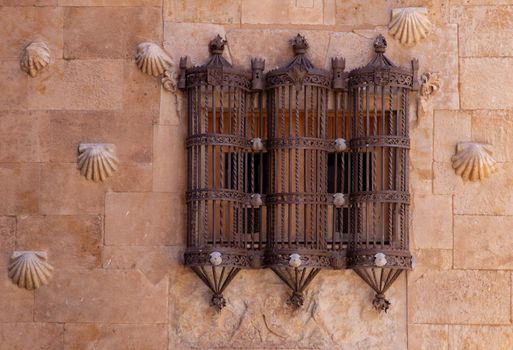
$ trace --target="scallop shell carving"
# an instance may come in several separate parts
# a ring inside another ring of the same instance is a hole
[[[32,77],[34,77],[50,63],[51,58],[49,49],[47,45],[43,42],[33,42],[28,45],[25,48],[22,56],[20,62],[21,69]]]
[[[143,73],[156,77],[164,74],[166,71],[171,69],[174,65],[172,60],[157,44],[150,42],[143,42],[138,45],[135,60],[138,67]]]
[[[21,288],[31,290],[39,288],[40,286],[48,284],[52,276],[53,268],[47,261],[47,253],[40,251],[16,251],[12,254],[10,263],[8,267],[8,275],[11,280]]]
[[[116,155],[116,150],[113,144],[96,143],[98,144],[90,143],[84,143],[79,145],[78,168],[80,169],[81,175],[87,177],[85,178],[96,182],[100,181],[104,181],[116,171],[118,170],[118,166],[119,161]]]
[[[457,145],[457,152],[452,158],[452,165],[457,175],[461,176],[466,181],[475,181],[482,180],[488,177],[496,171],[496,162],[492,157],[491,145],[476,143],[468,142],[464,142]]]
[[[410,7],[406,8],[392,9],[392,18],[389,24],[389,34],[401,43],[407,45],[412,45],[427,37],[433,27],[427,16],[427,9],[420,7]]]

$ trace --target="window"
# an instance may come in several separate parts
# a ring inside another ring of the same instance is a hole
[[[331,72],[315,67],[307,57],[308,41],[299,34],[291,41],[295,56],[281,67],[264,73],[264,60],[253,59],[251,72],[232,67],[222,56],[225,41],[219,36],[209,43],[210,57],[205,65],[182,69],[180,80],[187,94],[189,133],[187,141],[188,157],[188,237],[185,261],[213,292],[212,304],[220,309],[226,304],[222,293],[240,269],[268,267],[293,291],[288,302],[297,308],[303,304],[303,292],[322,268],[336,269],[351,268],[376,291],[374,307],[386,311],[389,304],[383,295],[400,273],[411,266],[412,258],[408,250],[408,94],[415,87],[417,63],[413,61],[411,70],[395,66],[384,54],[386,42],[381,35],[375,41],[375,57],[367,66],[344,73],[344,59],[333,58]]]

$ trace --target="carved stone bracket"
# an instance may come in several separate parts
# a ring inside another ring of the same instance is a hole
[[[440,74],[436,72],[427,72],[422,74],[420,80],[421,85],[419,91],[417,99],[417,121],[425,117],[430,107],[429,105],[429,101],[433,95],[437,94],[441,87],[441,81]]]

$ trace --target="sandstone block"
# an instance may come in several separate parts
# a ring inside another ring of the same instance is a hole
[[[434,116],[434,160],[441,162],[451,162],[451,158],[456,152],[456,147],[457,143],[471,141],[471,114],[465,112],[455,111],[435,111]]]
[[[242,0],[241,9],[241,22],[249,24],[285,24],[289,23],[289,11],[292,1],[254,0]]]
[[[7,273],[7,266],[1,261],[0,266],[2,273],[0,276],[0,292],[2,296],[0,299],[0,327],[1,329],[1,322],[29,322],[33,321],[34,293],[24,288],[20,288],[9,279]],[[0,329],[0,339],[2,339],[2,333]],[[0,341],[0,349],[2,349],[2,342]],[[7,255],[10,256],[12,251]]]
[[[16,218],[13,216],[0,216],[0,254],[4,255],[10,255],[15,247]],[[3,265],[3,256],[0,264]]]
[[[34,323],[0,323],[0,350],[23,350],[27,349],[36,350],[45,350],[49,349],[56,350],[63,350],[63,330],[64,326],[62,324],[48,323]]]
[[[148,120],[151,116],[153,120],[157,120],[159,116],[160,108],[159,104],[161,99],[166,95],[175,96],[169,92],[161,93],[161,84],[160,79],[148,76],[140,71],[134,61],[124,61],[124,75],[123,90],[123,110],[132,112],[131,114],[139,113],[145,115],[143,119]]]
[[[0,0],[0,5],[3,6],[56,6],[57,4],[57,0]]]
[[[513,328],[510,326],[489,326],[483,325],[467,326],[455,325],[450,327],[450,349],[462,349],[483,350],[488,349],[505,350],[513,348]]]
[[[94,6],[98,7],[105,6],[152,6],[158,7],[162,5],[160,0],[58,0],[59,6],[71,6],[75,7],[80,6]]]
[[[513,192],[511,188],[513,184],[513,163],[497,163],[497,172],[483,181],[477,182],[468,182],[460,187],[461,191],[457,192],[454,197],[454,213],[457,214],[471,215],[475,214],[480,215],[513,215]]]
[[[167,247],[129,246],[105,246],[102,253],[102,265],[104,269],[137,270],[144,274],[146,278],[155,284],[168,277],[168,272],[173,268],[177,268],[182,264],[184,248],[178,247]]]
[[[120,271],[96,269],[94,270],[77,270],[57,271],[50,285],[36,290],[35,307],[35,317],[36,321],[53,322],[128,323],[165,323],[167,319],[167,304],[166,297],[168,284],[166,279],[155,285],[146,279],[143,275],[136,271]]]
[[[183,193],[178,194],[158,193],[108,193],[106,198],[105,215],[105,244],[110,245],[170,245],[183,244],[186,236],[185,227],[186,216],[185,197]]]
[[[416,276],[421,276],[424,271],[441,270],[450,270],[453,266],[453,253],[452,249],[413,249],[412,254],[416,257],[417,265],[414,270],[408,273],[408,278],[416,278]]]
[[[513,108],[513,91],[512,86],[513,82],[509,78],[509,74],[512,70],[513,58],[462,58],[460,62],[461,99],[462,109],[508,109]]]
[[[451,194],[457,192],[463,191],[465,185],[461,176],[456,175],[451,163],[447,162],[433,162],[433,194]]]
[[[21,71],[19,61],[9,60],[7,61],[0,61],[0,76],[3,76],[0,80],[0,91],[3,91],[0,95],[0,110],[21,110],[27,108],[27,89],[29,77],[27,74]]]
[[[66,269],[85,268],[92,268],[99,267],[101,250],[103,221],[101,216],[26,216],[18,218],[17,227],[17,250],[38,250],[47,251],[49,256],[49,261],[54,268],[58,270]]]
[[[76,215],[103,214],[105,191],[102,185],[86,180],[79,172],[74,163],[47,163],[43,165],[41,179],[41,213],[48,215]]]
[[[49,118],[47,113],[41,112],[19,112],[11,111],[9,112],[0,112],[0,123],[2,127],[0,130],[0,162],[42,162],[48,160],[49,126]]]
[[[460,57],[477,56],[487,56],[491,57],[504,56],[511,56],[513,53],[513,44],[510,39],[509,33],[513,30],[513,7],[509,6],[466,6],[462,8],[461,15],[457,21],[460,28],[459,32],[460,46]],[[495,2],[493,5],[500,5]]]
[[[510,273],[498,271],[477,271],[449,270],[447,271],[426,271],[422,274],[410,277],[408,292],[409,310],[410,320],[415,323],[423,323],[492,324],[498,324],[509,323],[510,315]]]
[[[132,58],[135,53],[135,46],[142,41],[149,41],[162,42],[162,23],[160,7],[137,7],[66,7],[64,14],[64,58],[68,59],[107,58]]]
[[[61,7],[15,6],[4,6],[0,8],[0,18],[4,18],[0,31],[0,40],[2,43],[0,50],[0,59],[7,59],[18,60],[22,49],[33,40],[44,40],[48,45],[53,57],[59,58],[62,57],[63,37],[63,11]],[[18,5],[18,0],[15,5]]]
[[[453,227],[452,204],[452,196],[424,195],[415,195],[413,199],[412,216],[412,239],[416,248],[425,248],[452,249],[453,245]]]
[[[456,215],[454,219],[454,264],[456,268],[471,269],[512,269],[513,265],[513,253],[509,247],[512,240],[511,235],[511,228],[513,224],[513,217],[497,216],[462,216]]]
[[[290,22],[293,24],[324,24],[324,13],[325,15],[324,7],[325,5],[323,0],[296,0],[294,4],[290,6],[289,12]]]
[[[41,72],[39,79],[30,79],[28,83],[28,109],[63,110],[106,110],[121,109],[123,100],[123,62],[119,60],[57,60]]]
[[[413,350],[419,350],[448,349],[449,339],[449,326],[445,325],[434,325],[414,324],[410,324],[408,327],[408,349]]]
[[[186,186],[187,169],[186,164],[187,155],[185,145],[186,131],[184,127],[179,127],[156,125],[154,128],[154,135],[153,140],[154,144],[153,179],[153,190],[156,192],[172,192],[183,193]]]
[[[432,181],[433,177],[432,170],[433,148],[433,129],[431,128],[418,127],[416,128],[412,128],[410,132],[411,145],[410,152],[410,184],[414,193],[421,194],[419,193],[431,194],[432,190]]]
[[[3,198],[0,202],[0,215],[15,215],[36,213],[39,209],[40,177],[40,166],[36,163],[2,163],[0,166],[0,182],[3,186],[0,186],[0,198]]]
[[[89,349],[103,350],[126,349],[161,350],[166,348],[168,343],[167,334],[167,330],[165,325],[140,325],[118,324],[80,324],[72,323],[65,325],[64,334],[64,350]]]
[[[183,56],[189,56],[190,60],[193,65],[202,64],[206,62],[209,56],[208,46],[209,42],[219,34],[224,38],[226,34],[224,27],[222,25],[208,24],[200,24],[180,23],[164,22],[164,49],[171,55],[175,62],[179,62],[179,58]],[[231,44],[229,42],[227,50],[225,47],[224,56],[228,61],[232,61],[229,56],[231,51],[229,48]],[[189,42],[194,42],[196,45],[190,45]],[[188,37],[188,41],[183,39]]]
[[[150,163],[152,159],[152,135],[153,129],[151,115],[147,115],[142,112],[121,112],[96,111],[92,112],[80,111],[54,111],[51,118],[51,127],[50,160],[54,162],[64,162],[77,163],[78,145],[82,142],[112,143],[116,145],[117,153],[121,165],[134,165],[140,163]]]
[[[475,140],[481,142],[491,144],[493,151],[493,158],[499,162],[506,162],[513,161],[513,114],[509,111],[480,111],[482,110],[472,112],[472,135]]]
[[[137,163],[133,164],[121,164],[118,170],[105,184],[106,188],[114,192],[150,192],[152,189],[152,183],[153,171],[152,164],[148,163]]]
[[[241,8],[240,0],[189,0],[185,1],[181,0],[166,0],[166,7],[173,10],[172,19],[177,22],[202,23],[235,24],[240,23],[240,6]]]

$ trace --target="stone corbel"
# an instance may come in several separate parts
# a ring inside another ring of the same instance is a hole
[[[439,73],[433,72],[427,72],[422,74],[420,80],[421,86],[420,84],[419,92],[417,98],[417,122],[425,117],[429,110],[430,109],[429,102],[432,96],[436,94],[440,90],[441,86],[441,81]]]

